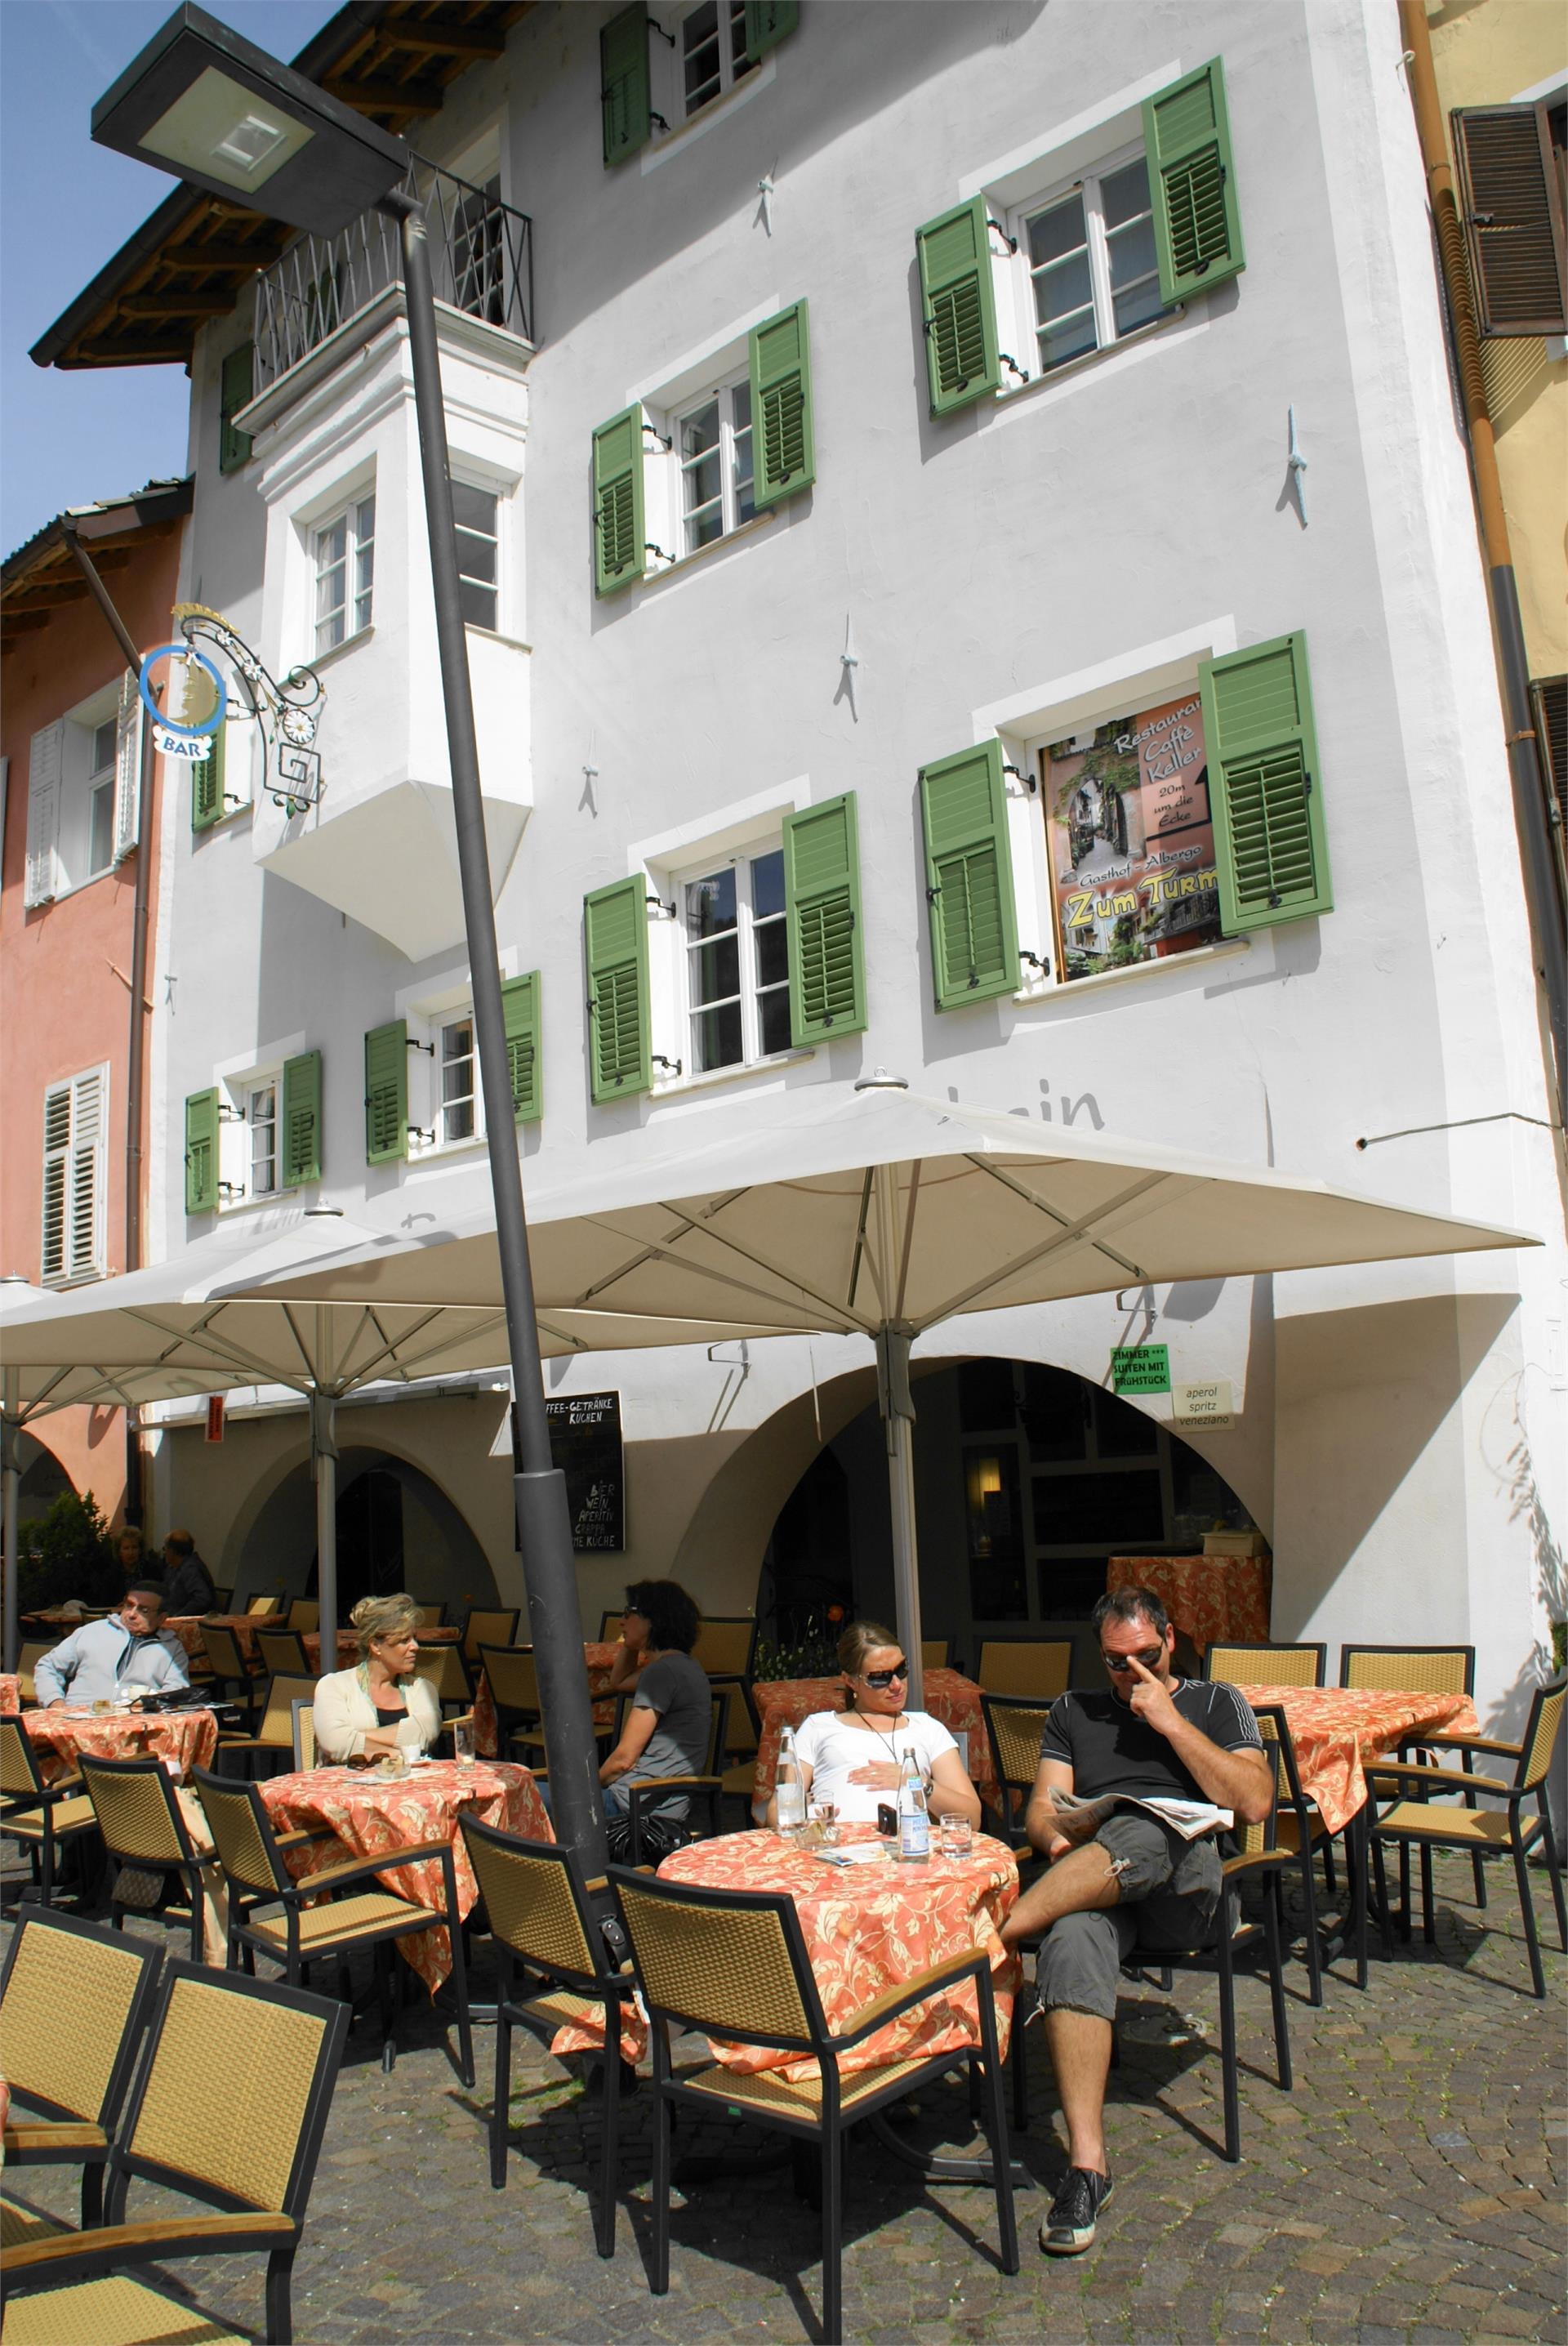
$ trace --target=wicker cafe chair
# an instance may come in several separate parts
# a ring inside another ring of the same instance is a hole
[[[286,1614],[286,1600],[280,1594],[259,1595],[252,1596],[246,1600],[242,1609],[246,1617],[268,1617]]]
[[[481,1646],[486,1644],[511,1647],[515,1643],[521,1607],[493,1609],[470,1609],[465,1618],[460,1648],[466,1661],[478,1668]]]
[[[1343,1644],[1340,1650],[1339,1685],[1344,1688],[1461,1694],[1474,1696],[1475,1649],[1473,1646],[1369,1647]],[[1483,1911],[1487,1902],[1484,1865],[1479,1854],[1472,1853],[1471,1864],[1476,1906]],[[1400,1744],[1399,1758],[1431,1759],[1431,1747],[1424,1738],[1413,1738]],[[1446,1747],[1457,1750],[1464,1772],[1474,1772],[1471,1740],[1450,1737]],[[1409,1911],[1408,1848],[1401,1848],[1401,1902]]]
[[[1214,1946],[1183,1953],[1135,1946],[1123,1961],[1123,1974],[1156,1973],[1167,1992],[1175,1971],[1198,1971],[1217,1977],[1221,2030],[1221,2057],[1226,2161],[1236,2164],[1240,2158],[1240,2126],[1234,1979],[1237,1955],[1261,1949],[1268,1970],[1279,2090],[1292,2091],[1293,2076],[1283,1977],[1281,1872],[1288,1857],[1277,1841],[1277,1808],[1280,1780],[1280,1745],[1265,1741],[1265,1752],[1272,1760],[1275,1800],[1267,1820],[1237,1829],[1237,1854],[1222,1862],[1222,1892]],[[1243,1919],[1239,1903],[1240,1884],[1250,1877],[1260,1881],[1263,1894],[1261,1924]]]
[[[595,2222],[596,2247],[601,2258],[614,2255],[618,2146],[620,2010],[633,1991],[629,1969],[617,1974],[611,1964],[589,1901],[605,1882],[585,1882],[575,1851],[516,1837],[463,1814],[461,1826],[503,1967],[496,2013],[494,2092],[489,2128],[491,2185],[501,2190],[506,2182],[512,2034],[519,2025],[537,2033],[546,2046],[558,2026],[586,2022],[604,2026],[606,2052],[599,2198]]]
[[[982,1703],[996,1779],[1008,1807],[999,1819],[1003,1838],[1016,1852],[1031,1849],[1023,1825],[1027,1803],[1038,1772],[1043,1738],[1050,1712],[1050,1704],[983,1693]],[[1012,1796],[1018,1795],[1015,1810]]]
[[[642,1831],[666,1804],[684,1794],[687,1812],[678,1820],[698,1837],[690,1817],[691,1807],[700,1804],[706,1810],[706,1837],[717,1837],[722,1831],[719,1808],[727,1785],[718,1767],[725,1748],[730,1690],[724,1688],[710,1692],[710,1719],[704,1773],[697,1775],[675,1775],[648,1778],[626,1785],[630,1837],[627,1862],[634,1867],[643,1863]],[[632,1698],[623,1694],[616,1698],[615,1730],[617,1743]]]
[[[470,1710],[473,1698],[473,1688],[467,1665],[459,1644],[445,1643],[418,1647],[415,1662],[415,1674],[426,1679],[433,1688],[444,1715],[449,1706],[459,1711]]]
[[[428,1630],[441,1627],[445,1625],[445,1602],[414,1600],[414,1607],[418,1629]]]
[[[1305,1942],[1309,2004],[1321,2007],[1323,1963],[1318,1920],[1317,1890],[1312,1861],[1319,1851],[1326,1856],[1334,1838],[1316,1806],[1304,1792],[1288,1718],[1282,1706],[1258,1705],[1254,1712],[1264,1744],[1278,1746],[1280,1779],[1275,1833],[1276,1845],[1286,1853],[1286,1863],[1299,1872],[1305,1923]],[[1358,1919],[1354,1952],[1359,1985],[1366,1985],[1366,1926],[1364,1900],[1358,1902]],[[1346,1876],[1349,1895],[1353,1895],[1354,1862],[1347,1841]]]
[[[623,1631],[625,1615],[622,1611],[607,1609],[602,1612],[597,1642],[612,1643],[619,1639]]]
[[[349,2018],[341,2004],[297,1989],[175,1963],[168,1964],[123,2126],[110,2149],[105,2226],[30,2242],[10,2251],[5,2266],[5,2346],[56,2346],[89,2339],[97,2346],[131,2346],[131,2341],[225,2342],[232,2333],[204,2321],[197,2309],[127,2276],[125,2267],[181,2257],[240,2252],[267,2254],[267,2339],[282,2346],[292,2338],[290,2281]],[[188,2195],[221,2212],[126,2221],[127,2197],[133,2178]]]
[[[983,1948],[956,1953],[878,1997],[830,2031],[793,1902],[787,1894],[706,1890],[613,1866],[610,1870],[651,2025],[656,2106],[653,2133],[654,2295],[668,2291],[670,2116],[676,2106],[781,2130],[801,2145],[816,2144],[820,2155],[823,2248],[823,2335],[831,2341],[840,2338],[843,2136],[851,2126],[960,2065],[980,2074],[1004,2272],[1016,2273],[1019,2261],[993,1994],[988,1955]],[[847,2074],[840,2056],[904,2011],[969,1979],[975,1983],[982,2045],[930,2058],[906,2057]],[[738,2043],[780,2049],[798,2061],[815,2061],[818,2075],[803,2083],[789,2083],[775,2070],[745,2076],[718,2064],[672,2074],[670,2025]]]
[[[213,1594],[213,1604],[210,1609],[216,1613],[230,1613],[233,1608],[233,1590],[231,1586],[219,1586],[215,1585]]]
[[[290,1601],[286,1621],[287,1629],[300,1634],[316,1632],[320,1626],[320,1604],[318,1600],[296,1598]]]
[[[290,1703],[293,1755],[295,1771],[308,1771],[318,1766],[313,1703],[296,1697]]]
[[[1364,1765],[1372,1800],[1408,1791],[1419,1797],[1395,1799],[1371,1825],[1372,1851],[1385,1954],[1392,1952],[1383,1851],[1385,1842],[1419,1848],[1421,1859],[1424,1938],[1434,1939],[1431,1852],[1437,1846],[1465,1850],[1483,1857],[1508,1854],[1512,1860],[1535,1997],[1544,1999],[1545,1986],[1527,1858],[1538,1842],[1546,1856],[1561,1944],[1568,1953],[1568,1912],[1548,1806],[1547,1783],[1568,1698],[1568,1678],[1535,1691],[1522,1739],[1517,1745],[1482,1739],[1422,1738],[1437,1749],[1455,1740],[1467,1749],[1514,1760],[1512,1778],[1369,1759]],[[1476,1795],[1507,1801],[1506,1812],[1448,1805],[1447,1795],[1470,1802]],[[1522,1813],[1524,1801],[1533,1797],[1539,1813],[1526,1821]],[[1400,1918],[1408,1934],[1409,1916]]]
[[[481,1647],[481,1664],[486,1677],[497,1717],[497,1749],[504,1757],[510,1743],[516,1740],[534,1752],[543,1749],[542,1717],[535,1655],[532,1647],[498,1647],[486,1645]]]
[[[232,1970],[241,1959],[251,1972],[258,1952],[282,1964],[290,1985],[298,1983],[312,1962],[335,1958],[341,1967],[356,1946],[372,1950],[382,2024],[382,2067],[389,2071],[394,2065],[396,2002],[392,1968],[394,1942],[426,1931],[448,1929],[463,2084],[473,2086],[474,2073],[465,1964],[452,1845],[437,1841],[318,1868],[296,1880],[290,1875],[282,1851],[318,1838],[308,1833],[276,1836],[257,1787],[197,1770],[194,1777],[229,1892],[229,1964]],[[441,1862],[444,1902],[433,1911],[378,1887],[375,1877],[392,1868],[430,1860]],[[361,1883],[369,1885],[346,1897],[339,1894]],[[260,1912],[281,1904],[281,1916]]]
[[[1205,1657],[1204,1676],[1207,1680],[1241,1687],[1270,1685],[1321,1688],[1326,1683],[1327,1643],[1277,1644],[1263,1642],[1210,1644]]]
[[[251,1734],[219,1736],[218,1754],[237,1753],[247,1758],[252,1765],[260,1760],[288,1760],[294,1757],[292,1705],[298,1700],[313,1704],[317,1681],[311,1676],[274,1676],[268,1683],[262,1703],[260,1723]]]
[[[1069,1689],[1072,1682],[1074,1650],[1073,1640],[990,1639],[981,1645],[977,1676],[982,1688],[993,1694],[1048,1703]]]
[[[952,1638],[922,1638],[921,1643],[921,1657],[922,1668],[927,1670],[952,1666]]]
[[[262,1674],[273,1678],[283,1676],[308,1678],[313,1675],[300,1632],[290,1628],[276,1629],[260,1628],[255,1634],[255,1643]]]
[[[691,1655],[711,1680],[749,1682],[753,1675],[759,1628],[754,1617],[710,1617],[703,1619]]]
[[[36,1665],[53,1648],[46,1642],[25,1642],[21,1645],[18,1655],[17,1668],[19,1700],[23,1706],[30,1706],[37,1701],[34,1676]]]
[[[12,2121],[5,2130],[5,2164],[79,2164],[82,2168],[81,2222],[85,2228],[101,2221],[103,2179],[111,2134],[117,2120],[147,2021],[163,1955],[160,1947],[96,1924],[33,1909],[20,1915],[0,1974],[0,2025],[4,2032],[5,2074],[13,2099]],[[36,2118],[16,2115],[18,2100],[40,2114]]]
[[[116,1760],[81,1755],[82,1776],[109,1860],[121,1867],[178,1875],[186,1903],[166,1910],[170,1919],[188,1926],[192,1963],[200,1964],[203,1945],[202,1859],[197,1852],[162,1761],[155,1757]],[[117,1872],[111,1890],[110,1912],[113,1928],[122,1931],[127,1904],[121,1894],[123,1883]]]
[[[249,1724],[254,1725],[256,1685],[232,1629],[218,1623],[203,1622],[202,1638],[213,1688],[220,1694],[232,1687],[240,1704],[245,1708]]]
[[[42,1902],[51,1905],[55,1890],[57,1857],[62,1847],[97,1829],[91,1803],[84,1795],[80,1776],[71,1776],[51,1785],[45,1782],[34,1746],[18,1715],[0,1716],[0,1836],[14,1838],[28,1849]]]

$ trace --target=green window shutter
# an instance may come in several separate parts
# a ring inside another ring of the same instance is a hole
[[[791,1032],[791,1042],[796,1047],[863,1030],[868,1022],[860,919],[856,794],[850,793],[786,816],[783,824]]]
[[[643,575],[646,559],[643,473],[643,419],[640,406],[633,406],[595,431],[593,437],[595,561],[596,593],[602,597],[620,590]]]
[[[588,968],[592,1097],[596,1104],[604,1104],[649,1089],[651,1082],[648,963],[645,880],[636,876],[588,894],[585,901],[585,940]]]
[[[932,413],[947,413],[997,389],[1000,382],[999,348],[984,198],[980,198],[924,225],[916,233]]]
[[[604,160],[606,168],[626,159],[647,143],[651,132],[651,94],[648,51],[648,19],[647,8],[639,2],[623,10],[606,23],[600,32]]]
[[[1200,681],[1223,933],[1232,934],[1329,911],[1332,907],[1321,786],[1315,741],[1305,636],[1298,632],[1200,665]]]
[[[750,63],[757,63],[769,50],[796,30],[799,19],[799,0],[745,0],[746,56]]]
[[[291,1189],[318,1182],[321,1177],[321,1053],[314,1049],[286,1060],[282,1073],[280,1170],[280,1187]]]
[[[220,391],[219,472],[225,474],[239,469],[251,456],[251,436],[234,428],[229,419],[250,402],[254,394],[254,347],[248,342],[228,354],[221,364]]]
[[[209,754],[191,767],[191,829],[198,831],[211,826],[222,819],[224,811],[225,725],[220,723],[209,739]]]
[[[1017,991],[1019,981],[1016,917],[1001,743],[995,740],[926,766],[920,776],[937,1009],[944,1010]]]
[[[1166,303],[1180,301],[1242,270],[1245,262],[1227,121],[1222,62],[1217,58],[1145,101],[1143,111],[1161,294]]]
[[[809,307],[804,299],[752,331],[749,336],[749,374],[753,434],[754,505],[759,511],[769,507],[810,484],[814,479],[814,436],[809,357]]]
[[[366,1164],[374,1165],[404,1158],[407,1152],[408,1104],[407,1090],[407,1033],[405,1021],[395,1020],[366,1033],[364,1042]]]
[[[216,1087],[188,1096],[185,1102],[185,1203],[188,1215],[215,1209],[218,1203],[219,1107],[219,1096]]]
[[[540,1059],[540,973],[503,982],[502,994],[504,1029],[514,1116],[518,1125],[538,1121],[542,1113],[542,1072]]]

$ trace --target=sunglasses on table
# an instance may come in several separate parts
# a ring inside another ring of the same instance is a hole
[[[906,1682],[908,1678],[908,1667],[906,1662],[901,1662],[893,1668],[860,1674],[865,1684],[873,1688],[884,1690],[893,1684]]]
[[[1143,1649],[1134,1656],[1115,1656],[1102,1650],[1101,1657],[1103,1664],[1108,1672],[1118,1674],[1130,1674],[1135,1661],[1152,1672],[1156,1671],[1166,1649],[1163,1643]]]

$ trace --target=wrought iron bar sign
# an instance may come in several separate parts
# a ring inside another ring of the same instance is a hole
[[[225,616],[198,604],[178,604],[172,610],[182,641],[158,648],[143,658],[140,680],[141,696],[153,719],[155,746],[164,755],[195,764],[209,755],[211,739],[227,717],[230,694],[221,671],[204,646],[221,656],[236,681],[249,716],[261,727],[267,751],[263,787],[292,816],[319,802],[324,787],[317,735],[327,696],[318,676],[312,668],[300,664],[278,682]],[[180,724],[161,714],[150,681],[158,662],[170,659],[182,660],[186,668],[186,701],[189,697],[193,668],[211,680],[213,707]]]

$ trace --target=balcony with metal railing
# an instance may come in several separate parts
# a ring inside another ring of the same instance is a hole
[[[369,209],[333,238],[304,234],[257,278],[255,288],[255,393],[259,397],[383,294],[402,282],[402,253],[397,220]],[[531,219],[500,201],[497,181],[477,187],[416,157],[402,188],[425,207],[436,299],[531,344],[534,340],[533,238]]]

